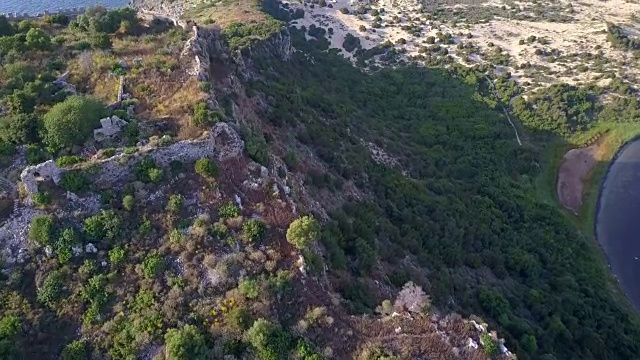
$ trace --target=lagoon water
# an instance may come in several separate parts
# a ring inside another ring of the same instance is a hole
[[[99,5],[111,8],[122,7],[128,5],[128,0],[0,0],[0,13],[27,13],[31,14],[42,13],[46,10],[51,11],[55,11],[61,9],[77,8],[89,7]]]
[[[640,140],[635,140],[621,149],[615,161],[611,164],[600,194],[599,205],[596,221],[596,232],[598,240],[606,254],[612,270],[614,274],[618,279],[631,304],[640,312]]]

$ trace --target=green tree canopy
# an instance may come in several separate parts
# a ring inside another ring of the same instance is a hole
[[[45,50],[50,48],[51,44],[51,37],[42,30],[38,28],[30,28],[26,35],[26,45],[30,48],[38,50]]]
[[[290,225],[287,231],[286,236],[288,242],[294,245],[299,249],[306,249],[317,239],[320,229],[318,222],[312,216],[304,216],[293,221]]]
[[[207,358],[208,351],[205,338],[201,332],[194,325],[186,325],[179,329],[169,329],[165,335],[166,356],[168,360],[203,360]]]
[[[68,98],[64,102],[54,105],[44,116],[44,126],[46,133],[45,141],[52,150],[59,150],[63,148],[81,144],[91,135],[93,129],[99,125],[100,118],[107,115],[106,107],[99,101],[90,97],[74,95]]]

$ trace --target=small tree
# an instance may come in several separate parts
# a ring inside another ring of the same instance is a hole
[[[51,47],[51,40],[49,36],[42,30],[38,28],[31,28],[27,33],[25,38],[26,44],[29,48],[40,50],[45,50]]]
[[[45,141],[50,148],[55,151],[63,148],[82,144],[92,133],[93,129],[97,127],[101,118],[107,115],[106,107],[99,101],[89,97],[75,95],[68,98],[64,101],[53,106],[43,117],[44,126],[46,134]]]
[[[395,308],[399,310],[407,310],[416,313],[427,311],[431,307],[431,302],[429,296],[425,294],[421,287],[416,285],[410,281],[404,285],[402,290],[399,293],[394,305]]]
[[[320,229],[318,222],[312,216],[304,216],[293,221],[290,225],[287,231],[286,236],[288,242],[294,245],[299,249],[306,249],[316,240],[319,235]]]
[[[204,360],[208,358],[208,349],[206,345],[206,339],[199,329],[192,325],[186,325],[179,329],[169,329],[165,335],[165,343],[167,360]]]
[[[255,321],[250,329],[245,332],[245,339],[253,346],[261,360],[273,360],[286,359],[290,344],[290,336],[279,327],[262,318]]]

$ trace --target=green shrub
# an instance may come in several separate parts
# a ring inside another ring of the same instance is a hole
[[[112,210],[102,210],[100,214],[89,217],[84,220],[84,225],[83,230],[88,239],[96,241],[104,240],[111,241],[115,240],[120,235],[122,223],[121,218]]]
[[[62,174],[60,179],[59,186],[68,191],[75,193],[83,191],[87,189],[89,185],[89,181],[82,171],[78,170],[71,170],[73,171],[68,171]]]
[[[87,283],[83,287],[81,291],[81,295],[82,299],[88,302],[92,305],[94,305],[99,309],[103,307],[107,303],[108,297],[108,291],[107,293],[106,288],[108,281],[108,277],[104,274],[98,274],[91,277]]]
[[[183,198],[182,196],[178,194],[173,194],[175,195],[170,195],[167,205],[166,209],[170,212],[174,213],[178,213],[182,209],[183,203]]]
[[[147,182],[158,183],[162,180],[164,173],[155,163],[152,159],[147,158],[141,160],[135,167],[134,172],[138,180],[143,182]]]
[[[308,216],[304,216],[293,221],[290,225],[287,231],[286,236],[288,242],[294,245],[299,249],[306,249],[316,240],[319,235],[320,227],[316,220],[312,217]]]
[[[123,248],[117,246],[110,250],[108,254],[109,258],[109,262],[112,268],[118,268],[124,264],[124,261],[126,257],[126,250]]]
[[[259,288],[259,284],[257,280],[244,278],[239,281],[238,287],[238,291],[244,296],[249,299],[255,299],[258,297],[260,289]]]
[[[43,116],[43,120],[45,131],[45,141],[50,148],[55,151],[74,145],[80,145],[92,135],[93,129],[99,126],[99,120],[108,114],[105,106],[98,100],[84,96],[74,95],[69,97],[62,102],[55,105]]]
[[[255,243],[261,241],[264,233],[265,233],[265,227],[264,223],[259,220],[255,219],[251,219],[243,223],[242,228],[243,236],[247,242]]]
[[[223,118],[222,112],[209,110],[207,104],[203,102],[199,102],[194,105],[194,110],[193,117],[192,121],[194,126],[209,126],[213,125],[219,121]]]
[[[125,210],[130,211],[133,209],[135,201],[133,196],[131,195],[128,195],[124,196],[122,201],[122,205]]]
[[[245,144],[245,151],[248,156],[253,160],[263,165],[268,165],[269,161],[268,152],[268,146],[265,139],[259,132],[253,131],[249,129],[245,129],[243,132]]]
[[[62,264],[67,263],[71,259],[73,254],[71,247],[79,243],[79,237],[74,228],[70,227],[63,230],[54,245],[55,250],[58,257],[58,261]]]
[[[213,178],[217,177],[219,172],[218,168],[214,162],[208,159],[202,158],[195,161],[195,172],[200,175],[206,178]]]
[[[39,192],[33,195],[33,199],[34,203],[38,206],[45,206],[51,204],[52,201],[51,196],[48,192]]]
[[[30,240],[41,246],[46,246],[52,244],[52,239],[55,229],[55,218],[51,215],[40,215],[32,218],[29,230],[29,236]]]
[[[38,301],[48,306],[49,307],[54,308],[62,298],[64,294],[64,278],[61,272],[55,270],[48,274],[44,280],[42,284],[37,290],[37,297]]]
[[[87,343],[83,340],[75,340],[70,343],[66,345],[62,352],[61,357],[62,360],[89,360],[88,348]]]
[[[87,161],[83,158],[78,156],[62,156],[55,160],[55,162],[58,167],[69,167],[76,164]]]
[[[146,256],[142,263],[142,267],[143,275],[148,278],[153,278],[157,277],[160,273],[164,271],[165,265],[164,259],[161,255],[157,254],[151,254]]]
[[[12,156],[16,151],[16,147],[12,144],[8,142],[2,141],[0,141],[0,156]]]
[[[201,333],[199,329],[192,325],[186,325],[179,329],[168,329],[164,337],[165,343],[167,360],[184,360],[188,359],[193,360],[205,360],[209,358],[209,350],[206,345],[206,341],[205,336]]]
[[[486,355],[491,357],[495,356],[499,354],[499,348],[497,343],[493,338],[492,336],[486,333],[482,333],[480,336],[481,342],[482,342],[484,351]]]
[[[287,358],[287,354],[289,351],[291,339],[289,335],[279,327],[264,319],[260,318],[253,323],[252,327],[245,332],[245,340],[255,349],[259,359],[262,360],[279,360]]]
[[[227,236],[228,232],[228,228],[223,224],[219,223],[216,223],[212,225],[211,230],[211,234],[219,240],[223,239]]]
[[[169,234],[169,241],[172,243],[179,243],[181,242],[183,237],[183,233],[178,229],[173,229]]]
[[[221,218],[233,218],[239,216],[240,212],[239,213],[239,208],[232,202],[228,202],[227,204],[223,205],[218,209],[218,213]]]

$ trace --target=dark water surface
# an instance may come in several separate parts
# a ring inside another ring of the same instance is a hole
[[[601,191],[599,201],[599,206],[596,217],[596,233],[598,240],[606,254],[613,272],[618,279],[629,300],[638,311],[640,311],[640,140],[636,140],[623,147],[610,167]]]

